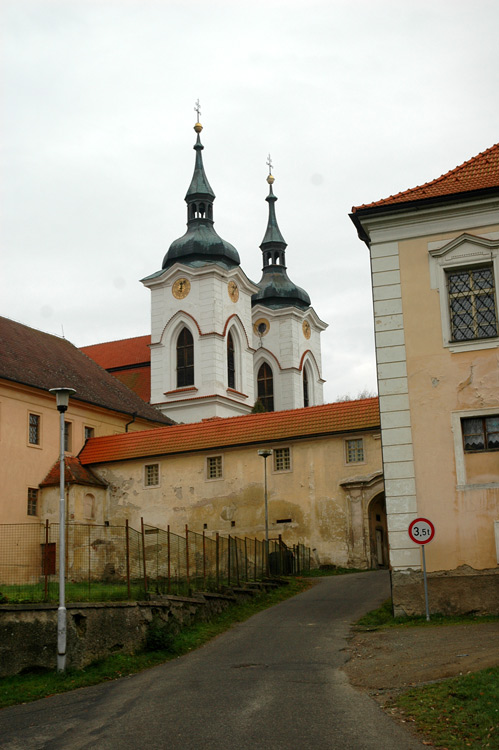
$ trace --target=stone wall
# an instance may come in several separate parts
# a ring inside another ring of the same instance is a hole
[[[196,621],[209,619],[237,601],[253,597],[257,585],[249,589],[233,589],[225,594],[201,593],[195,598],[171,596],[148,602],[85,603],[67,604],[67,667],[79,669],[112,653],[130,653],[142,649],[146,642],[148,626],[152,621],[164,623],[174,633]],[[42,668],[55,669],[57,652],[57,604],[9,605],[0,605],[0,677]]]
[[[499,614],[499,569],[476,570],[466,565],[454,570],[433,572],[427,574],[429,608],[431,613],[440,613],[448,615],[461,614]],[[423,572],[410,569],[406,571],[392,571],[392,591],[394,611],[395,616],[425,615],[425,610]]]

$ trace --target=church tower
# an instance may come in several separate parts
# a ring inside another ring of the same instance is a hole
[[[313,309],[307,292],[294,284],[287,275],[285,254],[286,244],[278,226],[275,209],[277,198],[273,192],[274,178],[271,173],[271,161],[268,157],[269,173],[267,178],[269,193],[266,199],[269,206],[269,212],[267,228],[261,246],[263,261],[262,277],[258,285],[258,290],[252,296],[253,344],[255,349],[254,362],[255,393],[266,409],[278,411],[323,404],[323,381],[321,371],[320,333],[327,328],[327,324],[320,320]]]
[[[235,416],[250,412],[256,399],[254,385],[251,298],[257,289],[240,268],[240,259],[236,248],[221,238],[214,229],[213,208],[215,195],[205,174],[202,155],[203,147],[200,136],[202,129],[199,119],[194,128],[196,133],[194,173],[185,198],[187,205],[187,232],[172,243],[164,258],[161,270],[143,279],[142,283],[151,290],[151,403],[177,422],[196,422],[205,418]]]

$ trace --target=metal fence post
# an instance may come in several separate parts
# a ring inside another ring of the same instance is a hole
[[[229,533],[228,538],[228,577],[227,575],[228,581],[228,586],[230,586],[231,578],[231,569],[230,571],[231,565],[231,537]]]
[[[220,587],[219,576],[219,534],[217,531],[216,536],[216,585],[217,591]]]
[[[44,570],[44,599],[47,600],[48,596],[48,554],[49,532],[49,522],[46,518],[45,527],[45,537],[44,558],[43,562]]]
[[[249,579],[248,576],[248,560],[247,541],[247,537],[245,536],[244,540],[244,544],[245,564],[245,579],[247,583]]]
[[[129,601],[131,598],[130,573],[130,557],[129,534],[129,522],[126,518],[125,525],[126,552],[126,566],[127,588],[127,595]]]
[[[169,595],[171,591],[171,558],[170,535],[170,526],[168,523],[167,528],[167,572],[168,578],[167,591]]]
[[[238,553],[238,538],[234,536],[235,553],[235,557],[236,575],[237,585],[240,586],[239,564]]]
[[[148,590],[148,586],[146,566],[145,536],[144,525],[143,517],[141,517],[141,525],[142,547],[143,566],[144,588],[146,597],[147,599]]]
[[[257,540],[255,536],[254,541],[254,579],[256,582],[257,578]]]
[[[186,554],[186,572],[187,586],[190,591],[190,578],[189,561],[189,557],[188,530],[188,526],[186,523],[185,528],[185,532]]]
[[[202,539],[203,549],[203,587],[206,588],[206,546],[205,531],[203,528],[203,535]]]

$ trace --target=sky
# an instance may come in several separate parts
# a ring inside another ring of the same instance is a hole
[[[150,293],[139,281],[159,269],[171,242],[185,233],[185,196],[194,167],[195,101],[200,99],[205,171],[215,194],[215,230],[238,249],[243,270],[256,283],[261,278],[261,244],[267,223],[267,155],[272,155],[278,224],[285,239],[288,276],[308,292],[317,315],[330,326],[322,335],[324,401],[376,391],[372,305],[368,249],[358,238],[349,216],[352,206],[371,202],[434,179],[497,142],[499,117],[499,3],[495,0],[257,0],[240,3],[235,0],[2,0],[0,5],[1,147],[1,315],[61,336],[80,346],[150,333]]]

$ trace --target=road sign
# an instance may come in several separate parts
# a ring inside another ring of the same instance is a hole
[[[415,543],[423,545],[426,544],[432,540],[435,534],[435,529],[433,523],[429,520],[425,518],[418,518],[413,520],[409,526],[408,532],[411,539]]]

